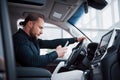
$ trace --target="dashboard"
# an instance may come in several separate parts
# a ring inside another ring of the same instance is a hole
[[[95,53],[94,57],[92,61],[95,62],[99,61],[103,59],[107,53],[107,49],[112,46],[115,39],[116,33],[116,29],[112,29],[114,30],[111,30],[102,36],[101,41],[100,39],[100,43],[95,52]]]

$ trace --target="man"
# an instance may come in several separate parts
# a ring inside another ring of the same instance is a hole
[[[45,66],[51,62],[52,62],[57,58],[63,57],[67,50],[67,48],[65,47],[63,47],[68,40],[70,45],[71,44],[75,42],[79,42],[84,39],[85,39],[84,37],[78,38],[72,38],[60,39],[50,40],[46,40],[38,39],[38,35],[39,37],[43,32],[44,25],[44,21],[42,17],[38,15],[34,14],[29,14],[25,19],[25,21],[20,23],[23,27],[23,29],[19,29],[19,31],[14,34],[13,37],[13,41],[14,45],[15,53],[16,62],[23,66],[24,66],[38,67]],[[49,48],[54,49],[56,50],[52,52],[45,55],[38,55],[40,54],[40,50],[39,49],[41,48]]]

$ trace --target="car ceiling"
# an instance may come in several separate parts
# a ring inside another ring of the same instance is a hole
[[[67,21],[74,13],[79,7],[82,4],[83,0],[45,0],[47,1],[41,0],[44,1],[41,5],[41,3],[33,4],[31,3],[33,2],[29,3],[31,2],[25,3],[26,2],[30,0],[24,0],[24,1],[22,0],[18,2],[19,1],[16,1],[8,0],[8,8],[9,10],[10,20],[13,32],[14,33],[17,29],[16,25],[15,25],[17,20],[20,18],[24,18],[27,14],[31,13],[35,13],[39,14],[44,15],[45,19],[45,22],[51,23],[60,26],[58,27],[63,27],[64,29],[68,28],[63,26],[66,26],[66,23]],[[35,0],[31,0],[29,1],[33,1]]]

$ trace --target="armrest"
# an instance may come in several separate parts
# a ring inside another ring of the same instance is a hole
[[[18,77],[30,77],[28,78],[32,77],[36,77],[39,78],[37,77],[47,78],[51,78],[51,73],[47,70],[42,68],[30,67],[18,67],[16,68],[17,76]]]

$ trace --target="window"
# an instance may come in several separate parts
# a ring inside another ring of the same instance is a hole
[[[45,23],[44,30],[43,28],[43,33],[40,37],[40,38],[45,39],[51,40],[52,39],[63,38],[67,38],[72,37],[69,33],[55,25],[49,23]]]
[[[22,28],[24,28],[18,24],[22,21],[24,21],[24,19],[21,19],[21,18],[17,20],[17,29]]]
[[[114,10],[115,22],[116,24],[119,20],[120,21],[119,17],[118,6],[118,0],[115,0],[114,3]]]
[[[105,29],[107,29],[112,26],[113,23],[112,22],[113,17],[112,19],[111,8],[111,7],[110,5],[107,9],[106,8],[102,14],[103,19],[102,17],[103,27]]]

